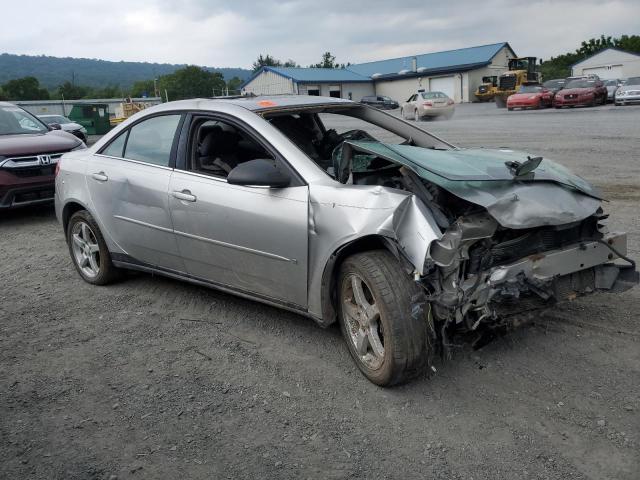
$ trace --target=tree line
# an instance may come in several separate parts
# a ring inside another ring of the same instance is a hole
[[[296,61],[291,59],[284,61],[282,61],[268,54],[264,55],[260,54],[256,61],[253,63],[252,68],[253,74],[265,66],[280,67],[294,67],[299,68],[301,67]],[[327,51],[322,56],[320,62],[314,64],[308,65],[308,68],[345,68],[351,64],[349,63],[345,64],[336,62],[336,57]]]
[[[156,79],[137,81],[130,87],[125,89],[116,85],[96,88],[84,85],[77,85],[69,81],[60,84],[57,88],[50,90],[43,87],[36,77],[30,76],[12,80],[0,85],[0,100],[11,100],[15,101],[30,100],[71,100],[95,98],[153,97],[156,93],[162,97],[174,100],[198,97],[208,97],[226,94],[238,93],[242,80],[238,77],[233,77],[226,83],[222,73],[215,72],[196,66],[187,66],[172,73],[160,76]]]

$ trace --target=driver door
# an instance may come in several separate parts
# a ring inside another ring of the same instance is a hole
[[[300,307],[307,307],[308,209],[308,186],[294,178],[290,186],[285,188],[253,187],[228,184],[224,169],[216,169],[215,165],[235,165],[251,159],[270,157],[277,162],[284,162],[273,148],[259,141],[257,135],[237,123],[212,117],[195,117],[191,124],[187,145],[181,155],[185,156],[182,166],[174,171],[169,186],[169,203],[178,246],[188,273],[194,277],[241,292]],[[231,133],[238,134],[235,141]]]

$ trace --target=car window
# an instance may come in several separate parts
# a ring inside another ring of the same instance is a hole
[[[122,158],[123,154],[123,150],[128,132],[127,130],[110,143],[107,148],[100,152],[105,155]]]
[[[143,121],[133,126],[130,130],[124,155],[125,158],[163,166],[169,165],[171,151],[180,117],[180,115],[175,114],[154,117]]]
[[[221,120],[206,118],[195,119],[191,128],[190,141],[190,156],[189,169],[196,172],[225,178],[233,168],[242,163],[256,159],[265,159],[276,160],[269,152],[248,133],[232,124]]]
[[[4,106],[0,108],[0,135],[17,134],[24,134],[43,133],[48,131],[44,124],[42,123],[29,113],[21,108],[14,106]]]

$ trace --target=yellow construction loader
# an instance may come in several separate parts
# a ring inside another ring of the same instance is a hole
[[[540,74],[536,70],[537,57],[523,57],[519,58],[510,59],[508,63],[508,71],[500,75],[498,79],[498,83],[494,98],[497,108],[506,108],[506,101],[509,96],[517,92],[522,85],[540,84]]]
[[[486,76],[482,78],[482,84],[478,86],[475,95],[479,102],[483,102],[492,101],[497,91],[498,80],[498,76]]]

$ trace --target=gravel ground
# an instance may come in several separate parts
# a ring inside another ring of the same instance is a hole
[[[640,331],[638,324],[640,288],[619,296],[599,294],[564,305],[526,327],[475,352],[463,348],[453,361],[436,363],[437,373],[392,390],[375,387],[358,372],[336,328],[322,330],[303,317],[207,289],[139,273],[116,285],[96,288],[81,281],[71,265],[63,235],[49,207],[0,214],[0,478],[121,479],[176,478],[330,478],[533,479],[639,479],[640,463]],[[459,145],[509,146],[556,159],[595,183],[610,199],[611,227],[629,231],[631,256],[640,257],[640,139],[640,107],[602,107],[559,111],[509,112],[483,104],[460,106],[451,122],[425,122],[424,127]]]

